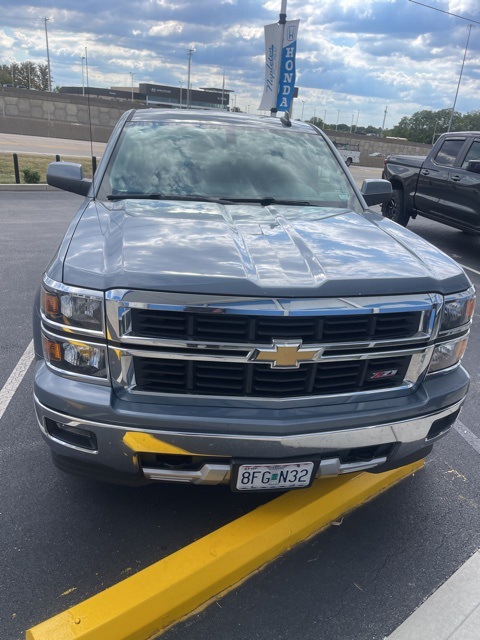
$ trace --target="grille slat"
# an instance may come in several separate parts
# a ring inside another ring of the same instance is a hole
[[[381,358],[363,361],[324,363],[304,363],[297,369],[272,369],[269,365],[252,363],[230,363],[177,361],[172,367],[172,360],[138,357],[134,358],[136,390],[149,392],[166,393],[219,395],[221,394],[242,397],[284,397],[318,395],[336,393],[345,393],[388,388],[400,385],[410,362],[410,355],[396,358]]]
[[[150,338],[165,339],[174,338],[189,341],[205,341],[247,343],[267,343],[275,339],[299,339],[306,343],[323,341],[330,342],[362,341],[376,339],[395,339],[412,337],[418,330],[421,312],[414,312],[373,314],[348,314],[336,316],[277,316],[273,317],[226,314],[161,311],[146,309],[132,309],[132,328],[135,335]]]

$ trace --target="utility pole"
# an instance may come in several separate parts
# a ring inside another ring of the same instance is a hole
[[[48,81],[48,91],[51,92],[52,90],[51,80],[51,76],[50,59],[49,52],[48,33],[47,24],[51,19],[46,17],[44,19],[45,27],[46,47],[47,55],[47,59]]]
[[[449,122],[447,132],[450,132],[452,122],[459,90],[461,82],[463,71],[465,61],[467,53],[470,36],[473,24],[471,23],[480,24],[480,22],[471,19],[448,11],[442,10],[436,7],[413,0],[409,0],[409,1],[427,8],[470,22],[469,28],[469,32],[466,45],[460,74],[457,86],[454,102],[452,108]]]
[[[131,77],[131,99],[133,103],[134,97],[134,87],[133,83],[134,75],[136,75],[132,72],[128,72]]]
[[[180,87],[180,96],[179,101],[180,109],[182,106],[182,95],[183,85],[183,81],[179,81]]]
[[[190,105],[191,77],[191,59],[193,54],[195,50],[193,48],[189,48],[187,53],[188,57],[188,69],[187,90],[187,109],[190,109]]]
[[[222,90],[221,99],[221,105],[222,109],[224,108],[225,92],[225,71],[224,69],[223,76]]]
[[[385,128],[385,124],[388,108],[388,106],[387,105],[384,112],[384,116],[382,126],[382,136],[383,138],[383,133]]]
[[[447,132],[450,132],[451,127],[454,113],[457,99],[461,82],[466,57],[468,48],[471,31],[473,24],[469,24],[469,31],[463,59],[455,96],[450,116]]]
[[[85,56],[83,55],[81,56],[82,72],[82,96],[85,96],[85,89],[84,72],[84,64]]]

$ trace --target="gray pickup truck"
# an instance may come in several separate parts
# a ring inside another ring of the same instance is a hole
[[[409,219],[420,215],[475,235],[480,234],[480,132],[456,132],[441,135],[429,154],[425,157],[391,155],[387,157],[383,177],[391,182],[393,191],[391,200],[382,206],[383,215],[406,227]]]
[[[234,491],[294,489],[309,486],[314,478],[366,470],[378,473],[423,458],[455,422],[467,392],[470,377],[461,365],[473,314],[475,295],[471,282],[458,264],[425,241],[367,207],[391,199],[391,185],[385,180],[365,181],[360,192],[334,146],[322,132],[307,123],[215,111],[142,110],[125,113],[114,131],[93,180],[84,179],[81,165],[60,162],[49,165],[49,184],[86,196],[44,274],[33,314],[36,361],[34,391],[37,420],[57,466],[66,471],[124,484],[143,484],[157,481],[202,484],[229,483]]]

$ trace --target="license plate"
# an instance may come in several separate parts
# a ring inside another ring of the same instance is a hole
[[[237,491],[280,489],[291,489],[308,487],[312,482],[314,478],[313,473],[315,465],[312,461],[307,462],[299,462],[255,464],[239,464],[235,470],[234,479],[236,481],[234,486]]]

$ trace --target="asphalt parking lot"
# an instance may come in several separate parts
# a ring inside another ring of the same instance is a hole
[[[477,312],[465,364],[472,377],[471,391],[456,429],[438,444],[422,470],[285,554],[217,601],[163,633],[164,640],[251,639],[382,640],[480,547],[479,473],[480,453],[464,433],[480,438],[480,363],[477,356],[480,344],[480,318]],[[53,467],[35,421],[31,393],[33,372],[31,365],[21,378],[9,404],[0,404],[1,513],[0,630],[1,640],[20,640],[30,627],[112,585],[272,499],[268,496],[232,494],[228,488],[154,486],[138,489],[106,486],[64,475]],[[2,285],[0,390],[4,390],[12,371],[27,352],[31,337],[31,306],[42,272],[69,223],[81,198],[61,192],[25,192],[0,191],[0,269]],[[428,221],[416,219],[409,227],[460,261],[475,285],[480,286],[480,239]],[[370,173],[355,167],[354,176],[374,177]]]

